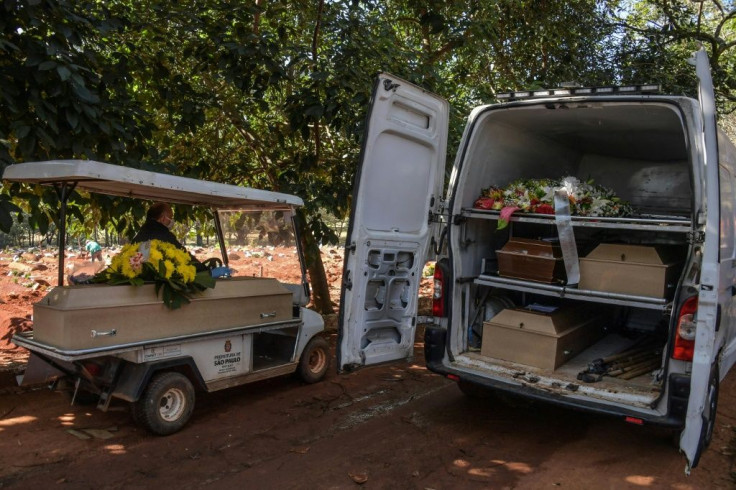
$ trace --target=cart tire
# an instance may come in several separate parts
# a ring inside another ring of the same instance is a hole
[[[323,379],[329,366],[329,346],[326,340],[321,337],[313,337],[307,344],[302,354],[297,371],[301,379],[305,382],[310,384],[315,383]]]
[[[164,372],[156,375],[152,378],[141,397],[133,406],[133,417],[136,422],[152,433],[158,435],[167,435],[175,433],[187,423],[193,411],[195,399],[194,387],[187,377],[177,372]]]

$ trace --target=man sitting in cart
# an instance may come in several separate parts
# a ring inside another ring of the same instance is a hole
[[[162,202],[156,202],[147,210],[146,221],[131,242],[137,243],[152,240],[158,240],[169,243],[182,250],[187,250],[171,231],[174,225],[173,212],[171,207],[168,203]],[[192,263],[198,271],[202,271],[208,268],[190,253]]]

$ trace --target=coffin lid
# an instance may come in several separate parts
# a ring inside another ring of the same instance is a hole
[[[649,265],[669,265],[678,261],[674,249],[662,246],[658,247],[637,245],[617,244],[609,244],[605,243],[599,245],[584,258],[592,260]]]
[[[521,308],[509,308],[502,311],[492,318],[489,323],[498,326],[528,331],[546,335],[558,336],[579,325],[593,314],[589,308],[583,307],[559,307],[548,313]]]
[[[155,284],[146,284],[142,286],[95,284],[91,285],[79,285],[54,288],[41,300],[35,306],[62,310],[124,307],[163,302],[155,293]],[[193,302],[242,297],[245,300],[258,301],[257,297],[287,295],[290,301],[292,293],[275,279],[271,278],[260,278],[238,277],[219,281],[214,289],[207,289],[199,293],[192,298]],[[187,304],[179,311],[187,312]],[[216,306],[214,306],[213,314],[216,314]]]
[[[510,238],[508,242],[503,246],[500,252],[533,256],[552,258],[561,258],[561,249],[559,244],[555,241],[530,239],[524,238]]]

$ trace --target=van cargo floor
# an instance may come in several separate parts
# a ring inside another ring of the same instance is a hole
[[[503,360],[486,357],[477,352],[467,352],[455,358],[455,365],[460,369],[466,368],[499,378],[505,378],[515,384],[521,383],[535,386],[542,389],[568,395],[575,393],[613,402],[622,402],[648,408],[660,395],[661,388],[659,382],[655,382],[649,373],[627,380],[604,376],[600,381],[588,383],[578,380],[578,374],[586,369],[593,360],[616,354],[630,347],[635,341],[615,334],[610,334],[605,337],[554,371],[547,370]]]

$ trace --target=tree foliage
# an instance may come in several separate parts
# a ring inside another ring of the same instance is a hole
[[[733,1],[637,0],[314,0],[226,2],[219,0],[106,0],[7,0],[0,5],[0,169],[8,164],[40,159],[85,158],[297,194],[306,200],[302,226],[309,234],[314,276],[320,275],[317,243],[334,243],[338,237],[326,223],[324,212],[342,219],[348,214],[372,80],[378,71],[387,71],[445,96],[451,103],[450,149],[456,146],[470,107],[493,101],[499,91],[559,86],[563,81],[593,86],[635,82],[660,82],[666,92],[695,95],[694,73],[685,61],[701,43],[709,52],[722,113],[732,112],[736,99],[735,14]],[[101,196],[93,200],[76,193],[72,196],[71,211],[88,233],[101,223],[116,232],[132,235],[144,212],[132,201]],[[0,229],[7,230],[22,210],[28,212],[30,225],[45,230],[56,218],[58,199],[53,190],[4,185],[0,193]],[[180,207],[176,218],[204,218]]]

